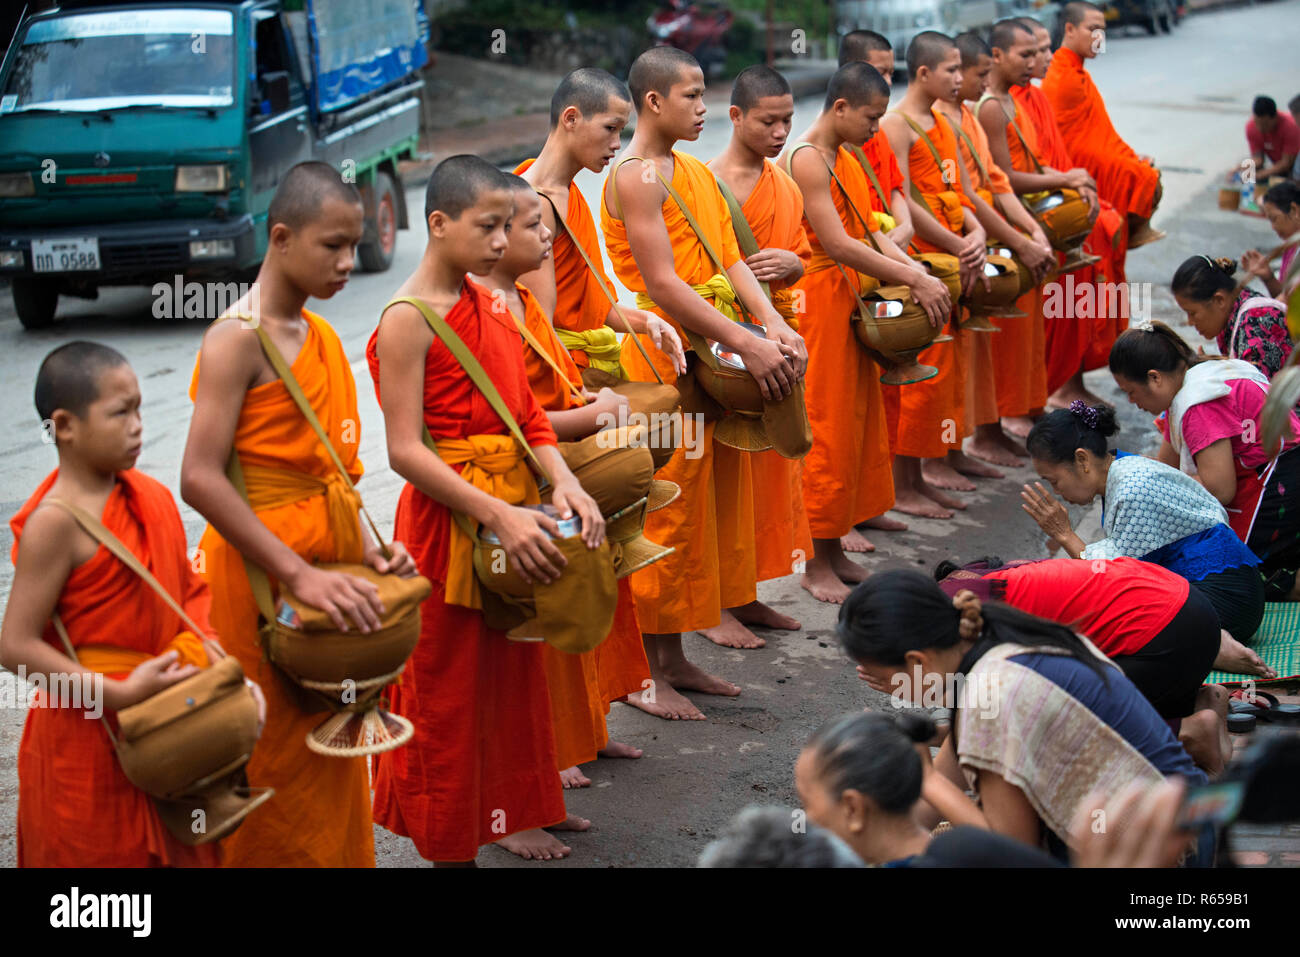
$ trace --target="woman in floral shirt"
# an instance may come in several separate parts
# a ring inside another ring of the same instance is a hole
[[[1203,338],[1215,340],[1222,355],[1251,363],[1271,380],[1291,356],[1292,346],[1286,322],[1286,306],[1279,301],[1238,286],[1233,277],[1236,267],[1232,259],[1196,256],[1186,260],[1175,273],[1172,283],[1172,291],[1178,304],[1186,313],[1191,324]]]

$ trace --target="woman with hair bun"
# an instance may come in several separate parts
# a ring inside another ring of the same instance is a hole
[[[1290,438],[1280,438],[1276,447],[1265,448],[1260,436],[1260,419],[1269,390],[1268,378],[1251,364],[1240,360],[1198,358],[1177,333],[1161,322],[1151,322],[1125,331],[1112,346],[1108,365],[1117,384],[1132,403],[1155,416],[1164,439],[1156,458],[1192,476],[1226,508],[1230,527],[1258,558],[1268,600],[1287,601],[1298,599],[1296,574],[1300,566],[1300,454],[1297,449],[1300,423],[1294,412],[1289,417]]]
[[[1236,266],[1232,259],[1195,256],[1185,260],[1175,273],[1171,285],[1174,298],[1186,314],[1190,323],[1203,338],[1215,341],[1221,355],[1251,363],[1270,380],[1287,363],[1292,351],[1285,304],[1238,285],[1234,277]]]
[[[1038,483],[1021,491],[1025,510],[1070,558],[1107,561],[1126,556],[1159,565],[1187,579],[1213,606],[1224,634],[1214,668],[1264,677],[1273,676],[1256,653],[1245,647],[1257,630],[1264,612],[1264,585],[1258,571],[1259,559],[1230,529],[1226,509],[1198,481],[1172,467],[1142,456],[1109,450],[1107,439],[1118,430],[1113,410],[1077,402],[1068,409],[1052,411],[1037,422],[1026,440],[1032,466],[1067,503],[1089,505],[1097,496],[1103,497],[1103,539],[1087,544],[1073,531],[1066,507]]]
[[[1067,628],[997,602],[983,602],[966,590],[949,599],[934,581],[914,570],[878,571],[853,591],[840,610],[837,631],[841,645],[868,685],[913,703],[926,704],[934,688],[945,688],[945,703],[952,707],[952,729],[923,785],[928,825],[941,814],[954,824],[978,824],[1036,847],[1045,842],[1056,857],[1078,841],[1070,828],[1090,794],[1112,798],[1133,784],[1153,786],[1169,775],[1182,775],[1190,786],[1207,781],[1165,722],[1131,681],[1087,640]],[[1203,834],[1196,862],[1207,867],[1212,861],[1213,834]],[[968,786],[976,792],[978,805],[972,808],[962,792]]]

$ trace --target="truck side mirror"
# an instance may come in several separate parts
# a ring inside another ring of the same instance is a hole
[[[290,90],[289,77],[286,71],[267,72],[263,78],[265,90],[265,99],[269,101],[271,115],[277,115],[288,110],[290,105]]]

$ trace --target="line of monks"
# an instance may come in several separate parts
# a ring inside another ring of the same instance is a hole
[[[37,376],[37,408],[58,446],[59,464],[12,521],[16,575],[0,639],[0,663],[32,674],[103,673],[110,711],[137,703],[209,662],[179,617],[45,498],[72,500],[101,518],[261,687],[267,718],[247,778],[277,792],[219,846],[182,847],[166,832],[148,798],[126,781],[98,724],[55,708],[30,711],[19,754],[20,865],[373,866],[373,822],[412,839],[421,856],[441,864],[472,863],[484,843],[536,860],[571,852],[551,831],[591,826],[566,812],[563,789],[591,784],[578,767],[599,757],[640,758],[640,750],[609,739],[605,717],[616,700],[666,719],[704,719],[683,691],[736,696],[742,689],[687,660],[682,634],[697,631],[726,647],[761,647],[752,627],[801,627],[757,600],[756,583],[803,570],[802,585],[821,601],[839,603],[868,572],[845,553],[873,550],[861,528],[904,529],[887,511],[944,519],[965,505],[951,493],[1026,457],[1017,437],[1046,406],[1085,397],[1081,372],[1102,365],[1126,315],[1045,318],[1043,286],[1063,262],[1021,198],[1070,187],[1090,203],[1094,263],[1073,272],[1075,285],[1122,281],[1125,250],[1150,239],[1160,174],[1118,138],[1085,68],[1105,19],[1090,2],[1066,5],[1064,44],[1054,53],[1036,21],[1002,20],[988,38],[921,33],[907,49],[908,91],[889,112],[894,53],[882,36],[862,30],[846,35],[821,115],[793,141],[791,88],[777,71],[755,65],[734,81],[731,143],[707,164],[674,147],[698,138],[705,117],[703,71],[686,52],[655,47],[635,61],[626,86],[603,70],[578,69],[554,93],[551,131],[541,154],[509,175],[472,156],[450,157],[435,169],[426,193],[427,250],[397,293],[432,307],[475,356],[551,480],[555,508],[580,519],[589,545],[603,537],[603,519],[556,447],[593,434],[628,408],[619,380],[686,384],[692,335],[737,355],[770,401],[804,390],[813,447],[802,461],[718,441],[714,421],[657,471],[682,493],[647,517],[644,535],[672,552],[622,581],[608,639],[581,655],[509,638],[487,624],[457,539],[457,512],[489,529],[525,575],[542,583],[563,574],[552,521],[537,510],[537,478],[498,412],[412,302],[389,302],[364,352],[384,416],[389,465],[405,479],[389,552],[359,522],[357,500],[244,322],[217,322],[206,332],[190,389],[195,408],[182,467],[180,495],[210,522],[192,560],[171,492],[133,467],[140,450],[139,385],[122,355],[93,343],[69,343],[49,355]],[[421,638],[388,704],[417,728],[409,745],[368,758],[323,757],[303,745],[318,716],[304,713],[264,658],[246,560],[345,627],[372,630],[382,609],[372,584],[318,564],[351,561],[434,583],[421,609]],[[338,335],[304,304],[342,289],[364,227],[359,195],[324,164],[301,164],[281,183],[269,214],[270,245],[258,281],[258,322],[282,354],[353,481],[361,474],[355,383]],[[850,330],[859,298],[881,284],[905,285],[937,331],[952,334],[919,354],[938,374],[903,386],[881,385],[881,368]],[[994,333],[961,328],[963,301],[981,280],[990,244],[1011,249],[1036,282]],[[960,295],[917,258],[925,252],[950,254],[959,264]],[[609,169],[595,216],[573,181],[578,171]],[[47,623],[57,610],[80,660],[63,655]],[[618,308],[600,237],[616,276],[638,305]],[[247,500],[226,475],[232,449],[246,476]],[[767,333],[757,338],[735,323],[740,305]],[[126,650],[96,669],[94,650],[107,644]],[[637,129],[620,157],[620,134],[635,109]]]

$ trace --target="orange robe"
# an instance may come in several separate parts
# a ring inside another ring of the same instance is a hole
[[[812,544],[802,493],[803,461],[787,459],[773,450],[753,454],[750,461],[752,480],[757,581],[787,577],[801,559],[811,554]],[[778,248],[796,252],[806,269],[811,259],[811,249],[803,227],[802,197],[794,181],[770,161],[765,161],[759,180],[741,207],[760,249]],[[796,314],[798,305],[789,289],[773,283],[773,303],[793,328],[798,329],[801,316]]]
[[[1086,168],[1096,181],[1101,196],[1112,203],[1121,214],[1148,217],[1153,213],[1159,178],[1158,171],[1140,159],[1114,128],[1103,100],[1079,55],[1063,46],[1055,51],[1042,85],[1042,91],[1051,105],[1064,142],[1075,163]]]
[[[891,215],[892,202],[891,198],[894,191],[906,193],[906,183],[896,158],[889,144],[888,138],[883,130],[878,130],[876,134],[862,146],[863,152],[875,173],[884,197],[880,196],[870,182],[868,191],[871,211],[878,213],[882,212]]]
[[[574,655],[544,644],[543,658],[549,691],[558,770],[594,760],[609,738],[606,721],[610,702],[643,690],[650,674],[628,579],[619,580],[619,599],[611,632],[604,642],[590,652]],[[565,411],[579,406],[553,367],[525,342],[523,350],[531,389],[545,411]],[[524,324],[557,365],[565,371],[567,380],[581,390],[581,376],[568,351],[559,342],[540,304],[526,287],[515,285],[525,305]]]
[[[209,524],[199,544],[213,598],[211,619],[226,649],[241,661],[246,674],[261,684],[267,700],[267,722],[247,770],[251,781],[276,788],[276,795],[224,842],[226,865],[238,867],[287,866],[374,866],[367,759],[320,756],[307,748],[305,738],[325,717],[324,713],[306,714],[298,707],[286,680],[269,664],[258,641],[259,616],[241,554]],[[310,562],[359,562],[362,557],[359,518],[330,457],[279,379],[246,391],[234,439],[256,515],[285,545]],[[355,482],[363,472],[358,456],[360,422],[350,364],[336,333],[321,317],[303,310],[309,328],[306,341],[290,368]],[[258,506],[273,478],[260,470],[307,476],[300,493],[275,497],[276,505]],[[189,393],[194,398],[201,370],[197,362]]]
[[[1046,369],[1049,392],[1054,392],[1082,367],[1087,370],[1105,367],[1114,341],[1128,326],[1128,308],[1097,310],[1091,315],[1078,315],[1079,310],[1069,310],[1067,315],[1056,315],[1045,324],[1047,335]],[[1095,302],[1109,302],[1105,296],[1098,298],[1096,293],[1104,293],[1104,283],[1126,284],[1124,265],[1127,239],[1126,220],[1103,195],[1098,217],[1084,246],[1084,251],[1101,257],[1100,262],[1071,272],[1076,289],[1091,285]],[[1040,162],[1062,171],[1080,165],[1071,154],[1062,137],[1050,102],[1041,89],[1031,85],[1011,87],[1011,94],[1018,108],[1022,131],[1033,147]],[[1023,156],[1023,148],[1008,126],[1009,142],[1015,141],[1014,150]],[[1032,161],[1025,155],[1016,168],[1033,171]],[[1058,276],[1053,281],[1065,282],[1064,277]]]
[[[857,524],[881,514],[894,505],[894,491],[887,419],[880,380],[881,370],[857,341],[851,323],[857,307],[850,281],[862,278],[849,267],[842,273],[823,248],[806,216],[803,225],[811,246],[811,261],[796,288],[805,295],[806,313],[800,329],[810,353],[805,395],[814,441],[803,467],[803,491],[812,537],[832,540],[848,533]],[[842,146],[837,153],[835,171],[856,207],[876,225],[874,213],[866,213],[873,190],[859,162]],[[838,185],[831,179],[831,196],[846,232],[856,239],[865,239],[868,227],[853,213]]]
[[[594,277],[563,227],[557,230],[552,249],[556,288],[556,305],[552,319],[556,327],[576,332],[583,332],[604,327],[611,307],[609,299],[601,285],[602,281],[611,294],[615,294],[614,284],[604,274],[604,264],[594,218],[580,190],[574,183],[570,183],[565,218],[565,222],[581,243],[591,261],[601,273],[601,280]],[[580,370],[591,364],[587,353],[580,349],[571,349],[571,356]],[[529,159],[518,165],[514,172],[521,176],[536,160]]]
[[[941,458],[951,449],[961,449],[965,420],[965,379],[971,333],[964,333],[953,323],[944,328],[953,336],[953,341],[934,345],[921,352],[917,361],[939,369],[935,377],[901,387],[895,400],[893,390],[886,392],[886,401],[897,404],[895,454],[918,458]],[[936,219],[955,233],[962,234],[963,207],[973,205],[960,189],[954,190],[926,144],[918,135],[910,150],[908,176],[919,191]],[[945,122],[936,121],[926,132],[944,162],[959,163],[955,133]],[[942,250],[918,237],[913,244],[917,250],[935,252]]]
[[[185,867],[218,865],[221,856],[216,844],[188,847],[175,840],[159,818],[152,799],[127,780],[101,722],[75,707],[49,707],[42,689],[28,709],[18,750],[17,862],[19,867]],[[180,652],[179,664],[208,665],[201,642],[149,586],[102,545],[88,561],[72,570],[55,607],[85,668],[113,678],[125,678],[136,664],[173,650]],[[147,568],[198,625],[207,629],[211,596],[189,563],[184,529],[173,497],[161,483],[134,469],[120,472],[100,519]],[[56,481],[57,470],[46,477],[10,522],[15,562],[25,523]],[[52,625],[45,627],[44,640],[59,651],[65,650]],[[245,828],[280,799],[278,795],[245,819]]]
[[[400,494],[395,519],[395,538],[404,541],[423,575],[433,583],[433,592],[421,607],[421,639],[397,686],[388,689],[393,710],[413,720],[416,735],[406,746],[375,756],[375,821],[394,833],[412,838],[418,852],[428,860],[452,862],[474,860],[479,847],[513,833],[554,824],[566,817],[559,779],[541,643],[512,641],[486,625],[480,611],[445,602],[452,517],[450,510],[407,483]],[[531,446],[555,445],[555,435],[529,387],[518,332],[509,316],[493,312],[493,298],[480,286],[466,279],[459,302],[443,317],[482,363]],[[504,434],[508,430],[442,342],[433,342],[425,358],[424,421],[435,441]],[[380,405],[377,329],[367,344],[366,355]]]
[[[686,439],[696,447],[689,455],[684,443],[657,475],[680,486],[683,493],[671,504],[648,515],[645,537],[677,551],[631,576],[639,623],[648,634],[670,634],[717,626],[721,609],[746,604],[756,598],[751,455],[713,442],[714,424],[689,424]],[[699,159],[675,151],[672,185],[684,199],[727,268],[741,259],[726,203],[711,172]],[[661,215],[673,248],[675,274],[690,285],[702,284],[716,274],[716,267],[672,198],[665,197]],[[602,189],[601,226],[616,275],[632,292],[645,293],[646,287],[631,250],[624,222],[611,214]],[[632,342],[624,340],[622,362],[632,380],[649,381],[654,377]],[[665,383],[676,383],[676,375],[669,360],[645,339],[645,345]],[[686,344],[683,327],[655,305],[652,310],[673,324]]]
[[[999,318],[995,322],[1001,331],[995,334],[972,334],[967,337],[970,365],[966,378],[964,434],[969,435],[979,426],[998,422],[1001,416],[998,397],[1001,387],[996,374],[1000,363],[1005,364],[1009,356],[1023,354],[1024,378],[1030,378],[1029,369],[1033,368],[1031,354],[1033,341],[1031,318]],[[958,136],[958,146],[970,180],[983,200],[1000,213],[994,202],[995,195],[1013,194],[1009,178],[993,161],[985,132],[973,113],[963,104],[959,104],[961,129],[973,145],[978,155],[978,162],[963,139]]]

